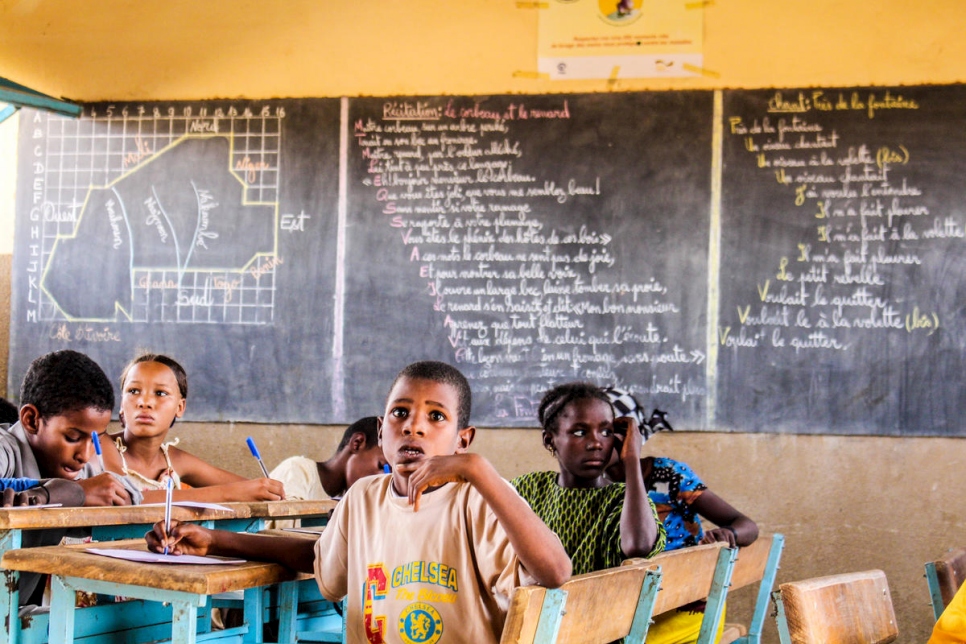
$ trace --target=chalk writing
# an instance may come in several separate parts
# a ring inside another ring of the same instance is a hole
[[[899,333],[932,335],[943,327],[940,311],[923,311],[899,286],[910,282],[935,240],[963,240],[965,227],[960,214],[935,209],[916,169],[917,149],[888,131],[871,130],[867,139],[844,142],[842,135],[824,116],[836,112],[854,112],[861,120],[873,120],[888,111],[917,111],[921,102],[891,91],[847,92],[817,90],[794,92],[774,91],[762,113],[729,114],[725,117],[727,136],[737,139],[759,174],[772,174],[787,191],[787,205],[782,215],[790,229],[808,231],[797,243],[797,252],[779,259],[779,271],[758,281],[757,293],[738,305],[732,315],[725,315],[718,333],[719,344],[732,352],[755,350],[770,332],[769,346],[796,353],[850,352],[866,334]],[[809,232],[808,220],[816,223]]]
[[[679,294],[652,274],[627,271],[629,259],[613,251],[614,232],[602,223],[568,217],[571,208],[590,208],[615,187],[599,174],[560,167],[557,173],[536,172],[528,142],[538,124],[570,120],[578,110],[568,98],[531,105],[525,99],[509,98],[503,100],[442,99],[385,102],[378,116],[364,116],[351,123],[362,172],[359,180],[388,233],[386,240],[397,245],[402,268],[421,278],[423,303],[437,313],[455,362],[473,376],[475,392],[493,395],[499,401],[496,415],[505,418],[530,418],[548,382],[568,378],[613,383],[625,378],[633,366],[646,366],[653,377],[636,372],[631,386],[638,394],[669,394],[683,402],[707,394],[701,375],[705,358],[702,345],[682,346],[668,335],[667,328],[682,324]],[[517,381],[512,391],[506,385],[508,377]]]
[[[98,327],[91,325],[72,326],[64,323],[53,326],[49,335],[50,340],[66,343],[74,342],[91,343],[116,343],[121,342],[121,336],[117,329],[107,326]]]

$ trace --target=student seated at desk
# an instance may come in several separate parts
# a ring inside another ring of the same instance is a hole
[[[455,368],[440,362],[419,362],[406,367],[393,381],[380,427],[380,441],[393,473],[363,478],[348,490],[318,541],[207,530],[196,525],[173,522],[169,536],[161,522],[146,536],[151,549],[160,553],[167,545],[176,554],[218,554],[277,562],[303,572],[314,572],[322,595],[332,602],[348,595],[346,619],[347,642],[419,641],[497,643],[500,639],[510,594],[516,586],[535,582],[556,587],[570,578],[571,564],[559,541],[485,458],[467,451],[476,432],[469,422],[472,395],[465,377]]]
[[[284,483],[286,499],[297,500],[339,499],[354,482],[361,478],[382,472],[387,462],[378,441],[378,417],[370,416],[358,420],[347,427],[335,452],[328,460],[319,462],[304,456],[295,456],[287,458],[271,471],[270,478]]]
[[[284,460],[270,472],[270,478],[281,482],[285,489],[286,499],[299,500],[340,499],[351,485],[361,478],[383,472],[387,462],[378,441],[378,417],[372,416],[358,420],[346,428],[334,455],[325,461],[318,462],[304,456],[293,456]],[[299,520],[281,520],[266,523],[267,528],[286,528],[301,525]]]
[[[44,486],[52,502],[67,505],[126,505],[141,502],[141,494],[121,477],[108,473],[96,473],[89,462],[93,454],[92,434],[106,430],[115,403],[112,386],[101,368],[86,355],[66,349],[42,356],[31,363],[21,385],[19,421],[13,425],[0,427],[0,477],[43,479],[63,479],[77,482],[78,486],[57,484]],[[58,544],[69,532],[62,529],[28,531],[23,538],[24,547]],[[39,604],[43,586],[38,575],[24,574],[20,582],[20,604]],[[77,494],[77,486],[82,489],[83,495]]]
[[[758,528],[756,523],[711,491],[686,463],[663,457],[646,456],[638,462],[649,497],[656,507],[667,534],[666,551],[717,541],[726,542],[730,547],[750,545],[758,538]],[[687,644],[697,640],[704,614],[704,601],[656,617],[648,633],[647,644]],[[618,416],[633,417],[645,440],[658,429],[670,429],[660,412],[648,419],[642,406],[631,393],[608,386],[605,390]],[[614,481],[624,480],[627,464],[614,459],[605,474]],[[718,527],[704,532],[701,522],[702,517]],[[652,422],[655,417],[661,421]]]
[[[174,480],[174,499],[210,502],[245,501],[274,501],[286,498],[281,482],[265,478],[249,479],[216,467],[176,447],[178,440],[167,442],[168,431],[184,413],[188,389],[186,372],[180,364],[168,356],[148,353],[137,357],[128,364],[121,376],[121,409],[119,415],[123,431],[104,441],[103,457],[106,469],[123,475],[142,491],[146,503],[164,502],[166,481],[170,478]]]
[[[641,437],[633,420],[624,418],[615,421],[613,409],[604,391],[592,383],[574,382],[557,386],[546,392],[539,406],[538,417],[543,428],[542,443],[558,461],[559,471],[532,472],[515,478],[512,483],[541,519],[559,536],[572,560],[575,575],[618,566],[627,558],[652,556],[664,550],[665,534],[653,505],[648,498],[641,475],[629,476],[626,483],[614,483],[604,477],[604,470],[613,455],[625,462],[636,464],[640,453]]]

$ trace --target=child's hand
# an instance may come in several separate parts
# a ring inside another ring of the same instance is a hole
[[[276,501],[285,499],[284,485],[281,482],[273,479],[265,478],[258,478],[229,484],[233,489],[233,495],[238,497],[234,500],[255,501]]]
[[[105,472],[93,477],[77,481],[83,489],[85,494],[84,506],[106,506],[131,505],[132,501],[130,495],[118,478],[110,472]]]
[[[631,417],[620,417],[613,420],[614,431],[620,446],[619,451],[620,461],[625,465],[625,473],[629,466],[634,465],[636,466],[639,460],[642,447],[642,437],[639,429],[636,420]]]
[[[41,486],[37,486],[17,493],[13,488],[4,488],[2,496],[2,507],[11,507],[41,505],[48,504],[49,502],[47,491]]]
[[[726,542],[730,548],[737,547],[736,536],[733,530],[726,528],[717,528],[706,531],[699,544],[708,544],[716,542]]]
[[[170,524],[171,528],[170,533],[166,533],[164,520],[154,525],[152,530],[146,533],[145,537],[149,550],[160,553],[164,552],[165,545],[168,549],[168,554],[181,555],[186,554],[202,556],[207,555],[211,542],[210,531],[194,524],[181,522],[172,519]]]
[[[408,499],[414,510],[418,511],[420,498],[425,489],[442,485],[449,482],[463,482],[469,480],[468,473],[478,455],[465,453],[441,456],[434,456],[416,463],[408,463],[396,465],[396,470],[404,474],[409,474],[408,483]]]

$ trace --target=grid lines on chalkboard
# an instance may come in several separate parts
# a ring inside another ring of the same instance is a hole
[[[229,141],[226,171],[234,174],[243,187],[241,208],[248,204],[276,206],[278,200],[281,116],[221,116],[166,113],[117,114],[105,115],[102,109],[90,109],[90,115],[74,120],[44,114],[43,130],[43,202],[46,215],[41,218],[36,252],[42,272],[64,268],[52,264],[56,244],[80,237],[84,209],[96,191],[113,189],[186,140],[222,137]],[[118,314],[111,305],[109,314],[99,321],[216,323],[268,325],[274,321],[275,270],[260,271],[258,275],[245,273],[240,265],[213,269],[206,265],[186,265],[182,259],[173,268],[138,266],[138,258],[131,259],[130,302],[118,293]],[[63,306],[46,288],[32,287],[31,298],[39,320],[88,319]],[[136,244],[132,236],[130,253],[134,257]],[[195,247],[197,235],[186,246]],[[169,222],[169,234],[176,232]],[[262,245],[275,248],[275,242]]]
[[[159,269],[135,271],[135,282],[153,284],[164,283],[181,279],[178,290],[165,289],[140,288],[136,290],[132,318],[133,322],[147,322],[153,320],[162,320],[183,323],[260,325],[271,324],[274,319],[274,279],[267,280],[264,287],[258,283],[266,278],[265,274],[256,279],[250,275],[233,271],[191,272],[182,276],[176,271]],[[214,283],[241,282],[230,291],[214,287]]]

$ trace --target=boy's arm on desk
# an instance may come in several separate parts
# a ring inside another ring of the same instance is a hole
[[[314,573],[315,540],[295,537],[259,535],[207,529],[193,524],[172,521],[170,535],[166,535],[163,521],[158,523],[146,536],[149,549],[156,552],[162,552],[167,544],[169,552],[174,554],[217,555],[277,563],[298,572]]]

